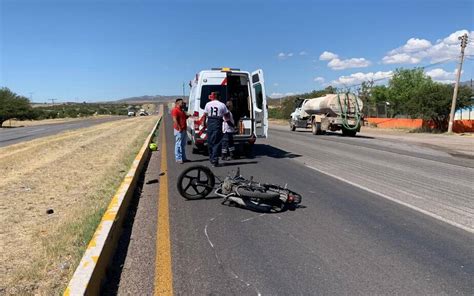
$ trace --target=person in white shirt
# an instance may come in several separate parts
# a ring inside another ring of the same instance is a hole
[[[232,113],[233,109],[233,103],[230,99],[229,101],[227,101],[226,105],[229,111],[229,120],[223,122],[223,127],[222,150],[222,160],[228,161],[234,158],[234,153],[235,149],[234,145],[233,136],[235,129],[234,128],[235,124]]]
[[[218,159],[221,142],[223,135],[222,129],[223,121],[229,121],[229,112],[225,104],[218,100],[219,96],[219,92],[212,92],[209,96],[209,102],[205,106],[202,121],[205,122],[207,118],[207,141],[209,153],[209,158],[212,166],[219,166],[219,159]],[[234,125],[231,122],[230,125]]]

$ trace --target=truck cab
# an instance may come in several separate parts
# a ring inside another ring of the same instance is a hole
[[[234,119],[236,132],[234,135],[234,142],[237,144],[254,144],[257,138],[266,138],[268,133],[268,115],[263,70],[257,70],[251,73],[232,68],[215,68],[199,72],[190,83],[190,92],[188,104],[188,113],[194,116],[189,118],[187,124],[188,128],[187,133],[190,140],[193,146],[193,150],[202,150],[207,143],[207,136],[205,127],[198,120],[203,116],[205,105],[209,100],[208,98],[211,92],[219,92],[220,96],[219,100],[225,104],[230,99],[233,103],[234,109],[232,113]]]

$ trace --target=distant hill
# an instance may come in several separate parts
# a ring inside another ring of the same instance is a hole
[[[120,103],[138,104],[143,103],[157,103],[168,102],[172,101],[173,103],[177,98],[181,98],[184,96],[173,95],[167,96],[157,95],[153,96],[146,95],[142,96],[136,97],[132,97],[121,99],[120,99],[113,102]]]
[[[460,81],[460,86],[469,86],[473,92],[474,90],[474,81],[470,80],[467,81],[461,82]]]

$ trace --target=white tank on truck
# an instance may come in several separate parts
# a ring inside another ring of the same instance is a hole
[[[300,101],[295,110],[291,115],[290,122],[290,128],[293,132],[297,128],[311,128],[314,135],[326,133],[328,130],[333,131],[342,130],[343,135],[348,136],[355,136],[360,129],[363,118],[362,111],[363,103],[354,93],[342,93],[340,94],[329,94],[320,97],[307,99]]]

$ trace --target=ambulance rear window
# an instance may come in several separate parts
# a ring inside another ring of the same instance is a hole
[[[213,92],[219,92],[220,96],[219,100],[225,104],[227,100],[227,86],[225,85],[204,85],[201,90],[200,107],[202,109],[204,109],[207,102],[209,102],[209,95]]]

